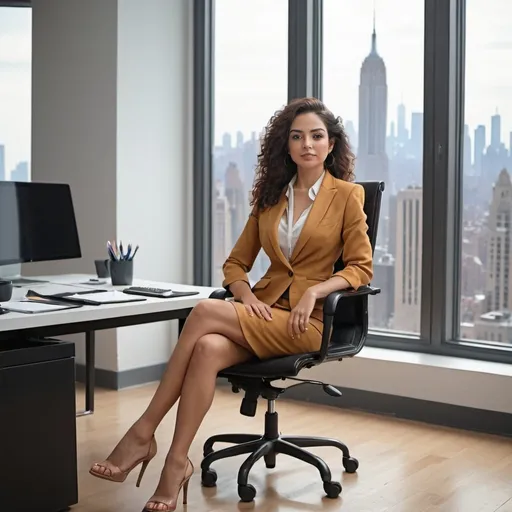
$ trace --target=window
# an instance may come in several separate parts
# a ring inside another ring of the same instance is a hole
[[[7,7],[0,7],[0,180],[28,181],[30,177],[31,119],[31,53],[32,43],[31,22],[32,12],[30,8]]]
[[[462,168],[463,198],[463,210],[461,234],[460,338],[502,344],[512,344],[512,277],[510,273],[512,222],[512,107],[510,100],[512,86],[509,67],[503,64],[512,59],[512,47],[509,42],[510,22],[510,4],[503,0],[473,0],[466,4],[466,41],[464,126]]]
[[[212,286],[220,286],[223,280],[222,265],[241,232],[249,215],[249,202],[259,150],[259,140],[268,121],[275,112],[287,103],[288,53],[288,2],[284,0],[216,0],[214,18],[214,134],[212,192]],[[262,250],[249,276],[252,283],[261,278],[268,265],[268,261]]]
[[[258,139],[270,116],[291,98],[308,95],[321,96],[329,109],[342,118],[356,157],[356,180],[382,180],[386,182],[374,262],[374,285],[382,289],[381,295],[369,298],[370,346],[512,362],[512,232],[512,109],[508,96],[512,89],[507,64],[512,54],[508,33],[509,4],[504,0],[462,2],[458,0],[345,0],[298,2],[294,0],[195,0],[205,14],[197,17],[195,54],[198,105],[195,129],[196,224],[194,273],[197,284],[221,285],[221,267],[249,214],[249,200],[259,148]],[[261,255],[249,276],[254,283],[265,271],[267,263]],[[201,93],[210,87],[212,71],[215,77],[211,98]],[[208,45],[212,30],[214,24],[214,44]]]
[[[323,55],[323,100],[334,113],[342,118],[356,157],[356,181],[381,180],[386,184],[381,213],[378,238],[374,258],[374,285],[382,289],[381,295],[369,298],[370,329],[395,331],[419,335],[421,312],[422,255],[423,109],[424,1],[389,0],[377,3],[373,0],[356,0],[344,2],[337,0],[324,0]]]

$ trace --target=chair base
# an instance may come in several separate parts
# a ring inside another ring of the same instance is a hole
[[[274,468],[276,464],[276,454],[281,453],[298,459],[314,466],[319,470],[325,493],[330,498],[336,499],[342,491],[341,483],[331,480],[331,472],[328,466],[322,459],[303,448],[332,446],[341,450],[343,455],[343,466],[348,473],[354,473],[358,468],[358,460],[351,457],[347,446],[339,441],[334,439],[315,437],[281,436],[278,431],[278,414],[274,412],[267,412],[265,416],[265,434],[261,436],[249,434],[223,434],[212,436],[205,442],[203,450],[204,456],[201,466],[202,473],[201,477],[202,485],[206,487],[216,486],[217,474],[209,465],[218,460],[249,453],[250,454],[239,469],[237,481],[239,498],[244,502],[252,502],[256,494],[256,489],[248,483],[249,472],[257,461],[264,457],[266,468]],[[218,442],[236,444],[217,451],[213,451],[213,445]]]

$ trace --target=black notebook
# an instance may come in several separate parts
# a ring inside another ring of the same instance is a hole
[[[143,297],[126,297],[126,295],[119,291],[115,290],[90,290],[86,291],[61,293],[52,295],[43,295],[36,292],[30,291],[26,294],[29,298],[29,294],[53,300],[53,301],[63,303],[83,305],[92,305],[97,306],[105,304],[110,304],[145,301],[147,299]]]
[[[141,296],[145,296],[153,298],[160,298],[164,299],[180,297],[196,295],[200,293],[197,291],[173,291],[167,295],[167,294],[164,295],[156,293],[152,293],[150,290],[146,291],[142,289],[133,289],[127,288],[123,290],[123,293],[131,295]]]

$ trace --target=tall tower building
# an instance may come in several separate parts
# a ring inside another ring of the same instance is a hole
[[[5,147],[4,145],[0,145],[0,181],[5,181],[6,179],[5,164]]]
[[[221,183],[217,183],[215,191],[216,193],[214,208],[213,229],[213,267],[212,286],[220,286],[223,279],[222,267],[232,247],[234,242],[232,238],[231,227],[231,212],[228,200],[225,194],[225,190]]]
[[[230,162],[225,173],[224,188],[230,211],[230,219],[231,227],[230,238],[235,242],[241,233],[245,224],[247,215],[246,200],[244,193],[244,186],[240,176],[240,172],[238,167],[235,162]]]
[[[422,112],[412,112],[411,117],[411,152],[416,160],[421,163],[423,159],[423,138],[424,118]]]
[[[406,109],[404,104],[400,103],[397,108],[397,139],[399,144],[405,145],[408,140],[408,134],[405,122],[406,114]]]
[[[474,132],[474,161],[475,175],[480,176],[482,175],[482,160],[484,153],[486,142],[486,133],[484,125],[478,125]]]
[[[394,293],[395,299],[393,328],[397,330],[415,333],[420,332],[421,293],[422,259],[422,188],[409,188],[398,192],[396,199],[396,224],[398,236],[396,240],[395,277],[395,288]]]
[[[501,140],[501,116],[497,111],[496,114],[491,117],[491,147],[496,150],[500,148]]]
[[[382,180],[388,183],[389,167],[388,157],[386,153],[387,101],[387,90],[386,67],[383,59],[377,52],[377,43],[375,26],[374,22],[371,44],[371,51],[362,64],[360,74],[359,97],[359,116],[357,162],[356,172],[359,180]],[[382,202],[382,214],[386,217],[388,212],[387,201]]]
[[[464,175],[471,175],[471,156],[472,152],[471,143],[471,139],[469,133],[469,127],[466,123],[464,126],[463,153],[463,171]]]
[[[497,181],[493,188],[493,196],[490,208],[488,230],[489,235],[487,277],[486,289],[487,311],[512,310],[512,297],[510,292],[512,283],[510,271],[511,265],[511,245],[510,232],[512,216],[512,184],[510,175],[504,168],[500,173]]]

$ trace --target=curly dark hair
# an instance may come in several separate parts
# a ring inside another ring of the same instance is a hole
[[[260,210],[268,208],[274,205],[278,202],[283,191],[297,171],[297,165],[288,157],[288,141],[290,128],[294,120],[298,115],[308,113],[315,113],[321,118],[327,129],[329,139],[334,140],[334,146],[331,153],[334,159],[328,158],[325,163],[326,169],[336,178],[348,181],[353,181],[355,177],[353,173],[355,157],[350,148],[349,141],[340,118],[333,115],[320,100],[313,98],[302,98],[293,100],[281,110],[277,111],[271,118],[265,129],[265,134],[262,140],[252,195],[251,205]]]

